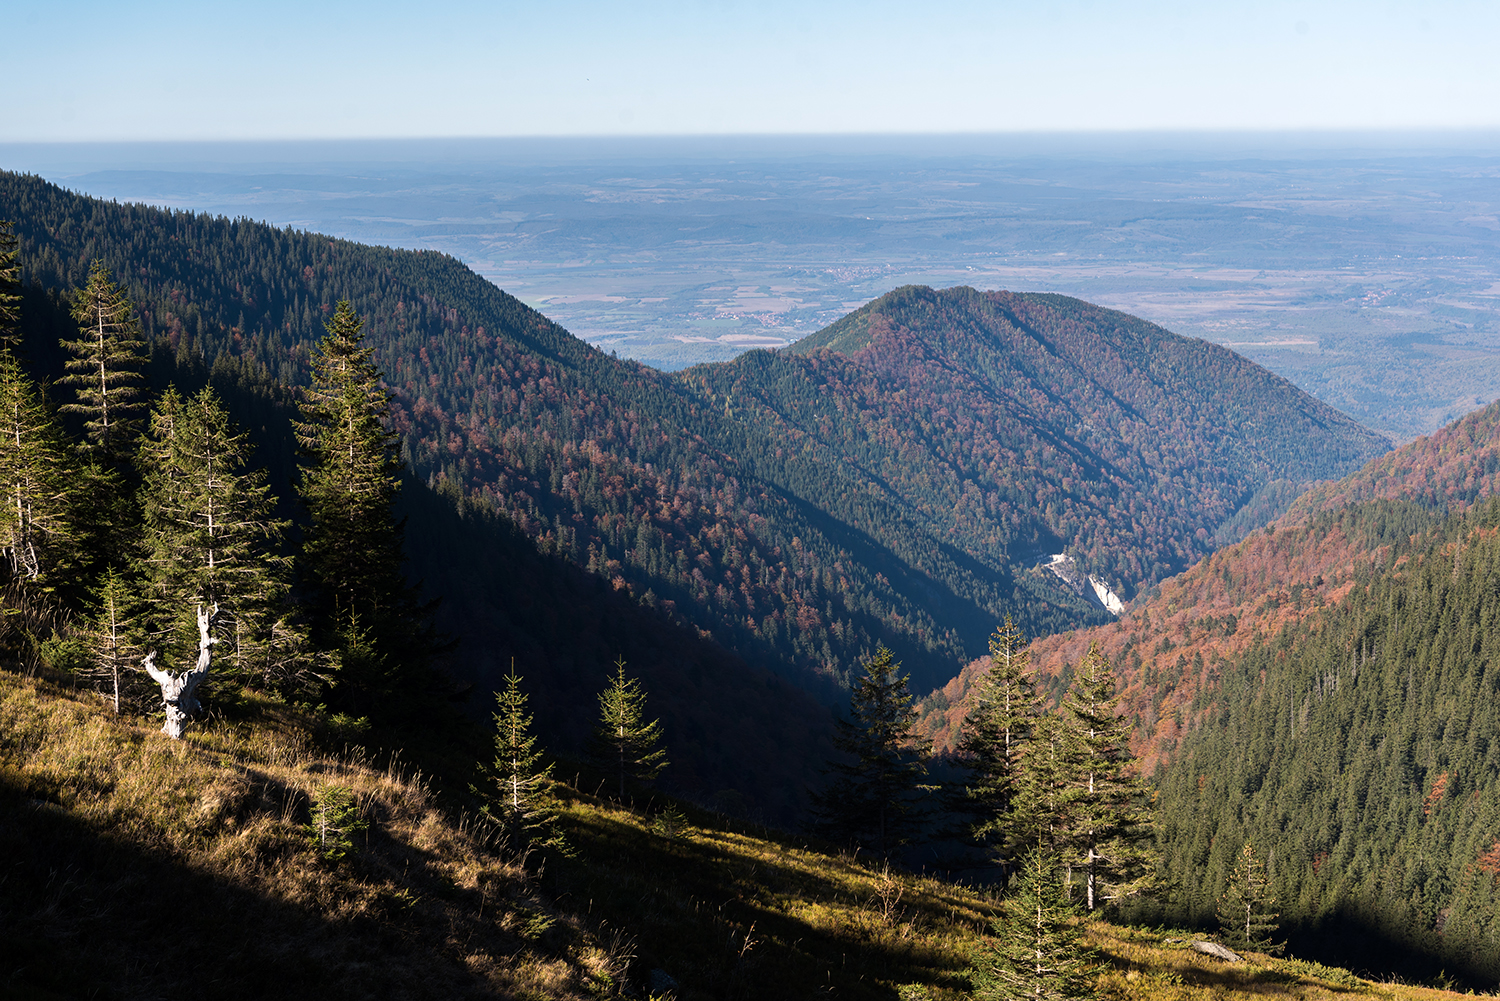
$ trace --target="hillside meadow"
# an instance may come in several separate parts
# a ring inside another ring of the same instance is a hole
[[[7,931],[0,946],[0,991],[13,998],[303,997],[360,998],[551,998],[646,997],[688,999],[838,997],[956,1001],[969,996],[966,969],[989,933],[995,902],[988,893],[895,869],[782,832],[755,828],[662,797],[623,805],[590,795],[588,778],[555,786],[571,854],[518,861],[493,837],[462,789],[395,756],[339,743],[324,721],[246,692],[233,717],[217,717],[173,743],[150,720],[116,717],[96,699],[47,680],[0,670],[0,917]],[[1440,998],[1444,990],[1362,980],[1344,970],[1256,955],[1230,965],[1189,950],[1191,933],[1093,922],[1086,937],[1099,956],[1099,995],[1124,1001],[1233,1001],[1240,998]],[[317,834],[318,805],[334,790],[346,790],[356,814],[344,856],[333,857]]]

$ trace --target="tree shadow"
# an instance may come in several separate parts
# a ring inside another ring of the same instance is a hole
[[[351,860],[351,870],[322,878],[319,892],[296,899],[276,895],[280,887],[258,887],[240,872],[249,860],[222,859],[223,873],[185,863],[147,830],[99,833],[60,804],[41,799],[17,772],[0,763],[0,925],[0,993],[8,997],[134,998],[279,998],[418,999],[495,997],[500,991],[473,957],[482,954],[521,964],[546,952],[497,926],[494,897],[487,922],[479,892],[444,886],[416,852],[376,835],[367,860]],[[403,886],[384,909],[339,917],[338,900],[361,880],[377,881],[404,853]],[[261,800],[279,795],[274,783],[259,791]]]

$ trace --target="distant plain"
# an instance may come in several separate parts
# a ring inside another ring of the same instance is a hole
[[[1178,333],[1228,345],[1397,441],[1426,433],[1500,396],[1500,136],[1435,135],[793,137],[579,140],[481,140],[294,143],[0,145],[0,168],[30,171],[86,194],[266,221],[371,243],[445,251],[599,347],[666,369],[726,359],[750,348],[784,346],[903,283],[1060,292],[1139,315]]]

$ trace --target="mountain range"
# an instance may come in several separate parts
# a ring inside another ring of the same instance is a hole
[[[1030,655],[1055,693],[1093,643],[1116,665],[1135,750],[1155,782],[1164,894],[1141,918],[1208,923],[1234,857],[1248,841],[1262,847],[1288,928],[1312,949],[1400,948],[1432,956],[1471,977],[1498,976],[1496,795],[1500,793],[1500,733],[1492,636],[1500,608],[1500,403],[1399,449],[1259,367],[1222,349],[1066,296],[902,287],[789,348],[668,375],[600,353],[443,255],[374,248],[250,223],[89,200],[32,177],[0,173],[0,216],[14,219],[26,268],[25,332],[42,375],[57,367],[50,346],[69,323],[63,295],[100,258],[130,291],[154,349],[152,381],[218,385],[285,495],[294,451],[285,422],[325,318],[342,299],[360,312],[392,395],[394,424],[413,474],[403,493],[412,571],[442,600],[441,623],[457,641],[445,665],[478,716],[502,673],[517,666],[537,694],[539,724],[558,751],[577,753],[609,664],[622,658],[642,676],[667,729],[674,790],[724,811],[795,822],[850,671],[880,643],[893,648],[926,698],[919,726],[944,752],[954,749],[986,635],[1007,613],[1034,636]],[[1057,553],[1131,601],[1119,619],[1041,564]]]
[[[1034,634],[1105,621],[1109,613],[1034,566],[1038,557],[1065,550],[1127,597],[1186,567],[1213,548],[1217,532],[1289,493],[1285,485],[1341,475],[1388,449],[1390,443],[1232,352],[1067,297],[910,288],[891,293],[785,353],[752,352],[732,362],[669,375],[597,351],[444,255],[376,248],[248,222],[90,200],[31,176],[0,174],[0,217],[15,219],[28,281],[44,289],[76,287],[95,257],[107,264],[136,300],[148,338],[206,366],[252,365],[291,387],[306,382],[309,355],[335,302],[351,301],[385,372],[405,455],[420,479],[449,484],[504,516],[542,549],[578,564],[669,620],[705,633],[726,650],[835,702],[848,671],[882,642],[894,651],[921,688],[943,683],[979,649],[996,621],[1009,613]],[[464,659],[469,678],[491,685],[508,662],[506,651],[475,645]]]

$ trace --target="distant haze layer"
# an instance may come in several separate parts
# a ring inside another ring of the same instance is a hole
[[[792,342],[897,286],[915,284],[1064,292],[1234,348],[1368,425],[1402,441],[1430,431],[1500,396],[1500,143],[1495,135],[1162,135],[1131,136],[741,137],[678,139],[389,141],[385,142],[0,145],[0,168],[29,170],[90,195],[252,218],[373,243],[446,251],[594,344],[669,370]]]

